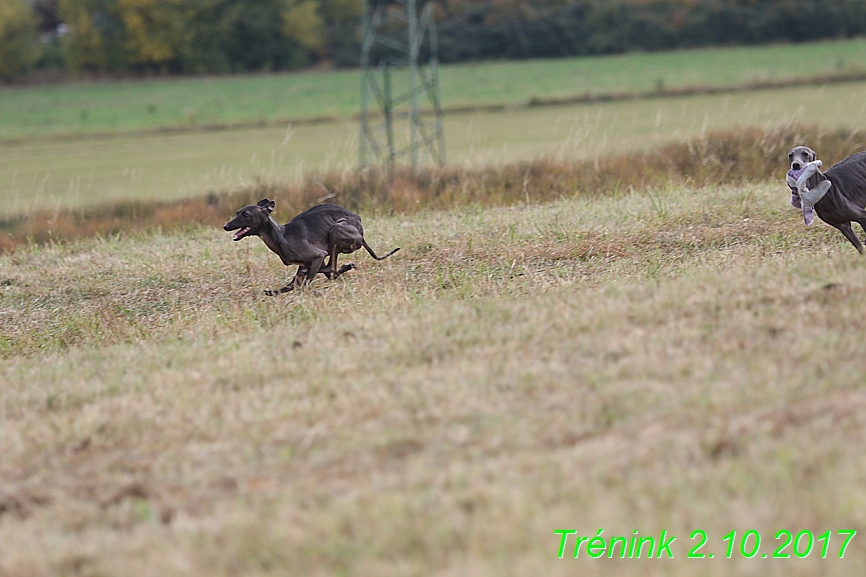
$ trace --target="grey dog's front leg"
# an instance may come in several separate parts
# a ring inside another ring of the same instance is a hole
[[[307,274],[309,269],[299,266],[292,280],[285,286],[277,290],[270,290],[268,289],[264,291],[265,295],[272,296],[285,293],[294,290],[296,284],[299,286],[303,284],[303,277]]]
[[[268,289],[264,290],[264,294],[268,296],[273,296],[285,293],[294,290],[295,278],[293,278],[291,282],[285,286],[277,290],[272,290]]]
[[[844,223],[836,226],[849,241],[858,251],[861,254],[865,253],[863,247],[859,239],[849,223]]]
[[[308,277],[309,269],[300,266],[295,275],[287,285],[277,290],[265,290],[264,293],[269,296],[281,294],[294,290],[296,284],[299,286],[303,285],[305,281],[304,277]],[[347,272],[356,268],[355,263],[343,264],[335,274],[330,267],[318,270],[318,274],[324,274],[330,280],[335,279]]]
[[[306,280],[302,282],[308,283],[312,282],[318,273],[322,266],[327,255],[327,253],[317,256],[311,263],[311,265],[306,275]],[[296,275],[296,281],[298,278]]]

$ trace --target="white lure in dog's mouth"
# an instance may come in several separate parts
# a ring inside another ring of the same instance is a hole
[[[251,231],[251,227],[243,227],[235,232],[232,237],[232,241],[237,241],[241,239],[250,234]]]
[[[824,180],[811,190],[806,187],[806,182],[822,165],[822,161],[816,160],[807,164],[798,170],[790,169],[786,176],[786,182],[792,192],[791,205],[802,210],[805,224],[810,226],[814,221],[814,206],[827,192],[831,185],[828,180]]]

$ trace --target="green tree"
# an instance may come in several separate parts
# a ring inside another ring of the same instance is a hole
[[[181,61],[181,70],[193,72],[229,72],[294,69],[307,65],[315,54],[323,39],[321,19],[318,13],[318,2],[311,0],[199,0],[196,13],[190,24],[190,44]]]
[[[29,4],[24,0],[0,0],[0,77],[8,79],[25,73],[31,69],[41,56],[43,50],[38,37],[38,29],[39,21]]]
[[[363,8],[363,0],[322,0],[320,3],[320,10],[324,18],[333,23],[342,24],[358,25],[361,19]]]
[[[292,0],[286,0],[286,7],[282,15],[283,23],[282,30],[288,39],[304,49],[311,52],[320,48],[324,42],[323,19],[319,13],[318,3],[312,0],[303,0],[299,2]]]
[[[189,25],[194,15],[192,5],[184,0],[118,0],[117,9],[119,18],[123,25],[125,41],[124,46],[132,63],[148,68],[169,69],[177,66],[178,58],[186,48],[191,33]]]
[[[319,51],[320,56],[330,60],[339,66],[355,66],[359,65],[360,43],[360,25],[363,7],[363,0],[320,0],[320,13],[323,17],[325,41],[323,46]]]
[[[120,72],[126,70],[128,63],[124,42],[123,26],[117,16],[117,0],[59,0],[58,11],[61,21],[67,26],[67,32],[61,40],[62,47],[67,68],[75,73],[82,70],[113,71]]]

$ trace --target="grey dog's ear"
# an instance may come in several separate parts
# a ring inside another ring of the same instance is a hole
[[[257,204],[257,206],[264,208],[270,213],[274,210],[275,206],[275,201],[269,200],[266,198],[261,200]]]

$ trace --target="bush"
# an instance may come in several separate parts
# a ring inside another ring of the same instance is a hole
[[[38,29],[39,21],[28,3],[24,0],[1,0],[0,5],[0,77],[7,79],[13,78],[30,70],[40,58],[43,50],[38,38]]]

